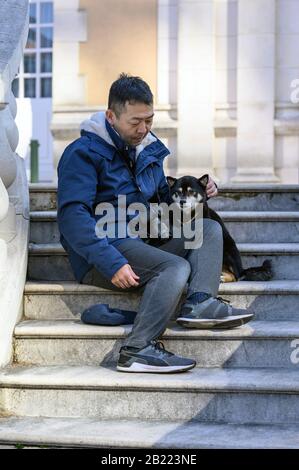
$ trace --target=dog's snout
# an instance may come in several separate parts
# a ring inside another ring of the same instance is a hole
[[[182,208],[185,203],[186,205],[186,199],[181,199],[180,201],[180,205]]]

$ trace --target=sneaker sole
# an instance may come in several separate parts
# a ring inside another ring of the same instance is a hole
[[[117,370],[122,372],[139,373],[137,372],[154,373],[171,373],[184,372],[189,370],[195,367],[196,364],[192,364],[187,366],[167,366],[163,367],[153,366],[145,364],[135,362],[128,367],[117,365]]]
[[[227,329],[236,327],[241,326],[247,323],[254,318],[254,314],[246,314],[248,315],[229,316],[224,319],[192,319],[185,317],[181,317],[177,318],[176,322],[182,326],[191,328],[206,329]]]

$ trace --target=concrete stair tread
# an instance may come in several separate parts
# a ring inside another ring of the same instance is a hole
[[[297,370],[278,368],[236,368],[232,369],[212,368],[196,368],[184,373],[170,374],[125,373],[119,372],[114,368],[88,365],[80,366],[61,365],[57,366],[29,366],[13,365],[0,370],[0,388],[25,388],[92,390],[141,390],[165,392],[174,391],[206,393],[210,392],[221,393],[230,392],[243,393],[299,393],[299,375]]]
[[[262,294],[281,293],[286,294],[290,293],[299,294],[299,279],[297,280],[277,280],[261,282],[247,281],[242,281],[230,283],[224,283],[220,284],[219,295],[226,294]],[[88,285],[79,284],[79,283],[71,281],[27,281],[25,285],[24,294],[49,294],[56,293],[60,294],[67,293],[81,294],[86,293],[93,293],[97,294],[104,293],[128,295],[128,292],[104,289],[104,288]],[[134,292],[136,295],[137,291]]]
[[[57,218],[57,211],[55,210],[47,210],[42,211],[30,211],[30,219],[33,220],[56,220]]]
[[[299,221],[299,211],[239,211],[217,211],[220,217],[227,221],[274,221],[278,222],[295,221]]]
[[[225,448],[230,449],[245,448],[260,449],[287,448],[299,448],[299,425],[293,424],[250,425],[234,424],[226,424],[172,421],[110,420],[102,420],[94,418],[58,418],[36,417],[10,417],[8,418],[0,418],[0,442],[7,444],[22,443],[32,445],[102,447],[111,448],[115,447],[136,448],[201,448],[220,449]]]
[[[225,183],[227,184],[222,184],[218,186],[219,194],[227,193],[252,193],[259,192],[263,193],[267,192],[280,193],[290,193],[288,192],[299,193],[299,184],[261,184],[247,183],[235,184]]]
[[[299,192],[299,184],[274,184],[268,183],[264,184],[260,183],[255,184],[253,183],[232,184],[226,183],[228,184],[222,184],[218,186],[219,192],[263,192],[261,193],[268,192]],[[57,191],[57,185],[54,183],[29,183],[29,189],[30,193],[37,192],[42,192]]]
[[[172,339],[177,339],[181,338],[188,339],[251,339],[263,338],[270,339],[294,339],[299,338],[299,321],[253,321],[241,327],[228,330],[219,331],[215,330],[200,330],[183,328],[173,322],[166,330],[163,335],[163,338]],[[24,320],[17,325],[14,332],[15,338],[111,338],[123,338],[127,336],[132,328],[130,325],[110,326],[90,325],[84,324],[79,320]]]
[[[299,211],[217,211],[218,214],[226,221],[276,221],[280,222],[291,221],[299,221]],[[57,211],[53,210],[47,211],[30,211],[30,219],[33,221],[55,221],[57,218]]]
[[[285,254],[299,254],[299,243],[238,243],[237,245],[239,250],[243,254],[247,253],[252,254],[270,255]],[[43,244],[39,243],[29,243],[29,254],[66,254],[66,252],[60,243],[47,243]]]
[[[29,188],[29,192],[31,193],[36,192],[48,192],[57,191],[57,184],[53,183],[30,183],[28,184]],[[295,185],[291,185],[291,187],[293,186]]]

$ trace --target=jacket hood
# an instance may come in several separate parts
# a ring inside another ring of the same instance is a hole
[[[83,130],[89,132],[93,132],[107,142],[110,146],[116,147],[112,140],[106,128],[105,119],[106,121],[105,112],[101,111],[93,114],[90,118],[83,121],[80,126],[80,131]],[[158,140],[150,131],[138,146],[136,146],[136,157],[149,145]]]

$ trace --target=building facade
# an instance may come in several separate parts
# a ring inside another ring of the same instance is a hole
[[[88,115],[106,107],[109,87],[121,72],[139,75],[148,82],[155,96],[156,112],[154,130],[171,149],[172,154],[167,160],[165,169],[168,174],[175,175],[191,174],[197,177],[207,171],[222,183],[298,183],[299,131],[298,79],[299,73],[299,0],[53,0],[53,30],[52,111],[51,130],[53,138],[53,164],[55,168],[65,146],[79,135],[79,124]],[[56,178],[55,169],[49,179]]]

